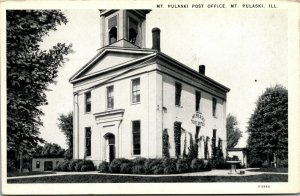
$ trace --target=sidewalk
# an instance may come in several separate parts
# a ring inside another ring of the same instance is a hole
[[[247,168],[245,169],[237,169],[237,172],[241,171],[245,171],[245,174],[229,174],[230,169],[229,171],[228,169],[224,170],[215,170],[200,172],[186,173],[178,174],[174,174],[154,175],[150,175],[130,174],[122,174],[102,173],[97,172],[99,171],[79,172],[57,172],[54,174],[47,174],[37,175],[23,176],[7,177],[7,179],[11,179],[32,178],[40,177],[53,176],[74,175],[101,175],[130,176],[150,177],[154,177],[179,176],[250,176],[264,174],[275,174],[288,175],[288,173],[268,172],[252,172],[250,171],[258,168]]]

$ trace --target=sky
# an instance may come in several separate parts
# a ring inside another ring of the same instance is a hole
[[[279,84],[288,87],[288,39],[287,35],[288,23],[287,12],[279,9],[274,10],[268,9],[261,10],[249,9],[230,10],[216,9],[206,9],[196,10],[186,9],[178,10],[164,9],[162,10],[153,10],[147,15],[146,30],[146,48],[152,48],[152,37],[151,32],[152,28],[157,27],[161,29],[161,51],[192,68],[198,71],[198,66],[202,64],[206,65],[206,75],[231,89],[227,96],[227,112],[236,116],[243,135],[237,147],[245,147],[247,138],[247,123],[255,108],[256,101],[266,88]],[[100,23],[99,10],[63,10],[69,22],[65,25],[58,26],[57,31],[50,32],[41,45],[41,49],[47,49],[59,42],[73,45],[74,52],[68,55],[66,63],[60,68],[55,84],[51,84],[47,93],[48,105],[41,107],[45,114],[42,118],[44,125],[41,129],[41,137],[49,142],[56,143],[66,148],[66,139],[57,126],[59,114],[66,114],[72,110],[73,94],[72,86],[69,82],[69,78],[94,56],[97,54],[97,50],[100,46]]]

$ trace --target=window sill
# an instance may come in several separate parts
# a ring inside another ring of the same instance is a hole
[[[213,116],[213,118],[218,119],[217,116]]]
[[[141,155],[133,155],[133,154],[130,156],[135,157],[141,157]]]
[[[84,114],[91,114],[91,112],[84,112]]]
[[[183,106],[181,105],[175,105],[175,107],[179,108],[183,108]]]
[[[141,103],[142,102],[134,102],[136,103],[131,102],[131,105],[137,105]]]
[[[115,109],[114,108],[106,108],[106,111],[110,111]]]

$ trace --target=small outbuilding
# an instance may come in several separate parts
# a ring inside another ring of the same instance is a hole
[[[246,148],[230,148],[232,149],[227,149],[228,155],[230,157],[237,156],[241,162],[241,165],[246,167],[248,166],[247,163],[247,153]]]
[[[50,171],[54,170],[55,167],[60,163],[64,161],[64,158],[33,158],[32,161],[32,171]]]

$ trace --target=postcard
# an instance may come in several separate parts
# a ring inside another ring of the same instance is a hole
[[[131,1],[25,1],[17,2],[1,2],[1,172],[2,195],[57,194],[257,194],[299,193],[299,139],[299,3],[286,1]]]

